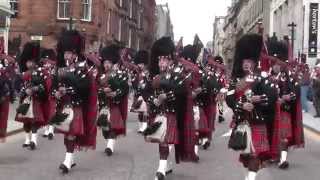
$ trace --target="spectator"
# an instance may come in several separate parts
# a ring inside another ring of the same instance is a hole
[[[309,111],[308,104],[308,100],[307,98],[308,92],[310,88],[310,82],[311,84],[310,75],[310,70],[308,64],[306,64],[306,59],[302,58],[301,59],[301,63],[299,68],[301,73],[301,82],[300,80],[301,88],[301,98],[302,108],[304,112],[308,112]]]
[[[311,76],[312,80],[313,95],[314,95],[313,103],[316,111],[316,115],[313,117],[318,118],[320,117],[320,60],[318,60],[314,69],[314,71]]]

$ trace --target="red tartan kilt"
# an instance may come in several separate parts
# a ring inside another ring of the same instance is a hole
[[[111,131],[114,132],[117,136],[120,135],[126,135],[126,124],[125,119],[123,119],[120,109],[119,105],[111,105],[110,110],[110,117]]]
[[[198,123],[198,129],[196,130],[199,134],[200,139],[202,137],[207,137],[209,134],[211,130],[210,131],[208,120],[206,115],[202,107],[199,107],[200,115],[200,119]]]
[[[210,104],[203,109],[205,114],[206,114],[208,125],[209,130],[210,130],[207,136],[207,139],[208,137],[211,141],[212,135],[213,131],[214,133],[215,127],[215,120],[216,108],[216,104],[214,103],[212,103]]]
[[[6,98],[0,105],[0,138],[4,138],[6,136],[7,126],[9,111],[9,98]]]
[[[259,157],[260,156],[264,156],[269,152],[270,148],[269,141],[268,142],[268,137],[267,128],[265,124],[250,124],[252,133],[252,140],[255,151],[254,154],[255,155]]]
[[[55,114],[56,112],[56,101],[55,99],[50,97],[48,101],[46,102],[45,109],[45,113],[46,111],[45,116],[46,122],[49,123],[49,122]]]
[[[25,123],[29,123],[36,124],[38,126],[43,126],[47,124],[47,123],[44,116],[45,113],[44,108],[45,107],[43,102],[39,101],[34,98],[32,100],[33,112],[34,118],[25,118],[16,116],[15,120],[19,122]]]
[[[167,128],[165,138],[163,143],[168,144],[178,144],[179,142],[179,138],[177,126],[176,114],[174,113],[168,113],[166,114],[167,120]]]
[[[73,107],[74,117],[70,125],[70,128],[68,132],[65,132],[58,129],[56,129],[58,133],[61,133],[66,135],[75,136],[80,136],[84,134],[84,124],[83,113],[81,107]]]
[[[154,140],[145,140],[148,142],[154,143],[171,144],[178,144],[179,142],[179,138],[176,119],[176,114],[174,113],[168,113],[166,114],[167,120],[167,128],[165,137],[163,142],[161,142]],[[149,123],[151,124],[155,121],[156,115],[154,114],[149,114],[148,119],[149,117]]]
[[[282,111],[280,112],[281,116],[279,117],[281,117],[278,122],[279,131],[280,135],[279,133],[281,139],[288,139],[286,140],[291,141],[293,133],[292,135],[292,127],[291,118],[291,114],[287,112]]]

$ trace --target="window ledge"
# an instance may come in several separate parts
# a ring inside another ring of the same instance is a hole
[[[57,17],[57,20],[70,20],[70,18],[63,18]]]
[[[92,22],[91,18],[90,20],[88,19],[80,19],[81,21],[86,22]]]

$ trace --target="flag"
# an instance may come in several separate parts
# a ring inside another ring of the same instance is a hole
[[[176,46],[176,53],[179,55],[183,50],[183,46],[184,48],[183,43],[183,37],[181,37]]]
[[[197,33],[194,38],[194,40],[193,45],[199,50],[201,50],[204,46]]]

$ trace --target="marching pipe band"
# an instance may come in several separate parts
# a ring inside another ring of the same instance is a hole
[[[246,180],[254,180],[258,172],[268,160],[279,161],[279,168],[286,168],[290,165],[286,159],[289,147],[303,147],[304,143],[301,116],[299,106],[299,71],[291,64],[281,61],[287,58],[280,53],[272,50],[284,50],[282,46],[276,46],[280,43],[268,43],[269,56],[265,56],[273,67],[269,74],[261,73],[260,58],[264,45],[262,35],[245,35],[237,43],[232,76],[230,83],[221,57],[207,57],[207,63],[200,61],[203,56],[195,46],[187,45],[179,54],[175,54],[175,48],[171,39],[167,37],[158,40],[152,45],[150,57],[147,51],[140,51],[133,57],[126,48],[113,44],[102,49],[100,54],[84,54],[84,40],[78,31],[65,31],[60,38],[57,47],[57,57],[53,50],[43,51],[40,62],[40,47],[33,43],[27,43],[22,54],[20,65],[24,82],[20,97],[20,104],[17,110],[16,120],[24,123],[26,138],[23,146],[34,150],[37,146],[37,132],[40,127],[47,126],[44,136],[52,140],[55,132],[64,134],[64,143],[66,150],[65,159],[58,168],[66,175],[76,165],[74,158],[76,150],[94,149],[96,145],[97,127],[101,129],[102,134],[106,141],[105,153],[108,157],[114,154],[116,141],[121,136],[125,136],[128,112],[129,83],[133,84],[134,98],[130,111],[138,114],[139,124],[138,130],[147,142],[158,143],[160,159],[158,168],[155,174],[156,180],[163,180],[172,171],[171,152],[174,147],[176,162],[196,162],[200,161],[199,146],[207,150],[212,142],[216,116],[223,123],[223,105],[224,99],[234,113],[232,134],[228,143],[230,148],[240,152],[240,160],[248,171]],[[12,59],[8,57],[0,64],[0,102],[1,114],[0,138],[4,136],[8,113],[11,87],[5,79]],[[318,78],[320,73],[313,72],[311,78]],[[280,71],[276,72],[276,63],[281,65]]]

